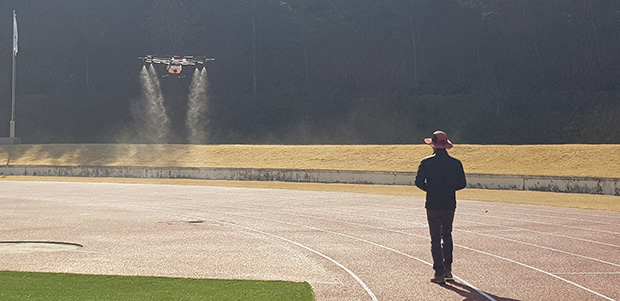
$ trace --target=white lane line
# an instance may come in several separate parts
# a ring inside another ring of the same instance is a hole
[[[488,226],[501,227],[506,229],[504,230],[513,230],[529,232],[538,234],[542,235],[546,235],[554,237],[565,238],[585,242],[602,245],[616,248],[620,248],[620,245],[613,244],[582,238],[549,232],[545,232],[534,230],[529,229],[510,226],[505,226],[494,224],[490,224],[479,222],[467,220],[462,220],[462,219],[458,222],[463,222],[475,224],[479,225]]]
[[[617,248],[620,248],[620,245],[611,244],[597,241],[564,235],[544,232],[533,230],[509,226],[505,226],[493,224],[489,224],[459,219],[458,222],[464,222],[487,226],[507,228],[507,230],[516,230],[530,232],[548,236],[565,238],[596,244]],[[427,225],[423,223],[409,221],[397,220],[399,219],[381,217],[365,215],[354,214],[347,212],[331,210],[330,213],[346,214],[350,216],[369,217],[380,220],[397,221],[401,221],[407,223],[414,224],[418,226],[422,226],[426,227]],[[420,214],[416,214],[406,213],[407,216],[426,217]],[[315,211],[319,211],[326,212],[325,210],[313,209]],[[455,227],[455,231],[465,231],[467,230],[456,229]],[[577,256],[582,256],[584,255],[574,254]],[[560,252],[567,252],[565,251],[557,250]],[[521,242],[525,244],[530,244],[525,242]],[[540,246],[542,248],[546,248],[548,247]],[[380,211],[379,209],[374,211]],[[477,233],[476,231],[471,233]],[[381,211],[387,213],[389,212]]]
[[[375,246],[404,256],[422,263],[428,266],[432,267],[432,263],[403,252],[381,244],[346,234],[311,226],[288,222],[274,219],[252,216],[236,213],[227,212],[214,210],[210,210],[210,212],[215,212],[230,215],[278,223],[293,226],[305,228],[351,239]],[[486,293],[459,277],[454,277],[489,300],[496,301],[495,299]],[[179,207],[168,207],[159,205],[160,208],[173,209],[171,208],[177,209],[196,210],[195,208]],[[245,228],[245,226],[241,226],[230,222],[230,226],[239,226]],[[259,210],[268,213],[274,213],[276,212],[265,210]],[[278,235],[266,233],[267,234],[280,238]],[[251,230],[262,233],[262,231],[253,229]],[[231,209],[240,209],[233,207],[227,207]],[[196,216],[191,216],[191,218],[196,218]],[[216,222],[227,223],[221,221]],[[287,241],[289,239],[282,238]],[[359,279],[356,275],[356,279]]]
[[[358,283],[367,293],[373,301],[378,301],[378,298],[359,276],[342,264],[334,259],[314,249],[300,243],[275,234],[249,227],[229,222],[228,222],[208,218],[213,222],[220,224],[243,229],[247,231],[250,231],[273,237],[277,239],[285,241],[307,250],[328,260],[342,269],[355,279]],[[170,210],[173,209],[186,209],[191,210],[194,208],[185,208],[174,206],[169,206],[155,205],[161,209],[157,210],[151,208],[147,209],[142,206],[138,206],[138,204],[127,204],[122,206],[116,205],[111,207],[121,208],[132,207],[151,212],[160,214],[169,215],[191,219],[204,219],[204,216],[193,215],[189,215],[181,213],[175,213]],[[144,204],[142,205],[153,206],[153,204]],[[210,211],[214,213],[219,211]],[[162,211],[164,208],[168,210]]]
[[[538,268],[498,255],[457,244],[453,246],[459,247],[510,262],[533,270],[550,276],[577,287],[591,293],[609,300],[614,300],[602,294],[571,281],[551,273]],[[359,238],[356,238],[345,234],[341,234],[327,230],[319,229],[311,226],[299,225],[292,223],[281,221],[273,220],[271,221],[311,228],[321,231],[347,237],[378,246],[382,246],[382,245]],[[338,222],[350,224],[354,224],[371,228],[404,234],[416,237],[422,237],[426,238],[428,237],[402,231],[387,229],[389,228],[378,227],[350,222],[338,221]],[[383,246],[383,247],[389,250],[394,251],[399,254],[407,256],[424,263],[433,266],[430,263],[402,252]],[[272,220],[263,218],[224,212],[221,213],[247,217],[264,220]],[[310,216],[290,213],[278,212],[283,214],[303,216],[311,218],[324,219]],[[259,210],[261,209],[252,209],[269,213],[278,213],[277,211]],[[471,288],[484,295],[483,292],[470,285]],[[233,207],[228,207],[232,209],[237,209]],[[392,221],[400,221],[394,219]],[[612,263],[611,263],[613,265],[617,265]]]
[[[287,222],[279,220],[258,217],[226,212],[210,210],[212,212],[216,212],[231,215],[279,223],[294,226],[301,227],[339,236],[366,243],[401,255],[412,259],[431,267],[433,266],[433,264],[424,260],[384,245],[379,244],[374,242],[342,233],[332,231],[310,226]],[[218,223],[240,228],[270,236],[283,240],[303,248],[329,260],[340,267],[352,276],[367,292],[373,300],[378,300],[377,298],[367,285],[354,273],[343,265],[335,260],[320,252],[304,245],[275,234],[266,232],[260,230],[237,224],[221,221],[212,220]],[[490,301],[498,301],[491,296],[455,274],[454,278],[458,280],[478,293],[486,298]],[[200,216],[192,216],[166,211],[151,210],[153,212],[171,214],[176,216],[180,216],[192,219],[195,218],[205,218]],[[190,208],[168,207],[159,205],[158,207],[170,209],[175,208],[193,210],[196,208]],[[273,211],[261,210],[261,211],[269,213]],[[232,207],[228,207],[232,209],[239,209]],[[142,206],[138,208],[144,209]]]
[[[272,222],[309,229],[334,235],[343,237],[362,242],[405,256],[432,267],[432,263],[384,245],[346,234],[323,229],[312,226],[299,224],[278,220],[222,211],[214,210],[210,209],[209,212],[213,212],[235,216]],[[364,282],[355,274],[343,265],[331,258],[311,248],[283,237],[256,229],[232,223],[210,219],[214,222],[242,228],[266,235],[272,236],[285,241],[292,243],[310,251],[327,259],[342,268],[353,277],[354,277],[373,299],[377,301],[376,297]],[[194,208],[165,205],[158,205],[150,203],[146,204],[141,205],[150,206],[155,206],[161,209],[169,209],[166,211],[157,210],[151,209],[147,209],[147,211],[163,214],[171,215],[193,219],[205,219],[205,216],[189,215],[178,213],[174,213],[168,210],[173,209],[182,209],[194,211],[203,210]],[[495,299],[483,291],[472,285],[458,276],[454,275],[454,277],[486,298],[491,301],[496,301]],[[145,210],[145,208],[135,203],[123,205]],[[257,210],[269,213],[274,213],[274,212],[266,210]],[[219,206],[234,209],[240,209],[234,207],[226,206]]]
[[[613,266],[616,267],[620,267],[620,264],[614,263],[583,255],[557,249],[536,244],[521,241],[503,237],[494,235],[459,229],[453,229],[455,231],[468,233],[474,235],[478,235],[508,241],[533,247],[543,249],[568,255]],[[410,233],[404,231],[400,231],[382,227],[372,226],[360,223],[338,220],[338,222],[343,223],[367,227],[380,230],[385,231],[403,234],[409,234],[415,236],[415,237],[428,238],[428,237]],[[310,215],[276,211],[270,210],[270,211],[258,209],[254,209],[252,210],[260,211],[278,213],[325,220],[333,221],[335,220]],[[371,217],[375,219],[394,221],[416,224],[417,225],[422,223],[406,221],[390,218],[384,218],[365,215],[364,217]],[[329,211],[333,213],[345,214],[351,216],[362,216],[355,214],[347,213],[339,211]],[[234,207],[230,207],[228,208],[234,209]]]
[[[620,248],[620,245],[597,241],[583,238],[577,237],[554,233],[549,232],[545,232],[523,228],[511,226],[507,226],[495,224],[491,224],[463,219],[459,219],[454,222],[462,222],[471,223],[479,225],[496,227],[500,227],[508,229],[523,231],[544,235],[555,237],[565,238],[575,240],[617,248]],[[419,213],[404,212],[399,214],[410,216],[421,217],[425,218],[425,214]],[[377,212],[377,211],[389,214],[393,212],[382,210],[373,210],[373,212]],[[461,212],[461,210],[457,209],[457,215],[469,215]],[[392,218],[373,217],[378,219],[393,220]],[[368,217],[366,214],[364,217]]]
[[[469,233],[470,234],[483,236],[508,241],[515,243],[543,249],[568,255],[605,264],[620,268],[620,264],[618,264],[606,261],[591,257],[570,252],[548,247],[543,246],[531,243],[521,241],[503,237],[489,234],[484,234],[472,231],[459,229],[455,229],[456,231],[461,232]]]
[[[506,205],[512,209],[516,209],[525,212],[530,212],[535,211],[538,213],[542,213],[546,212],[550,214],[566,213],[566,215],[575,216],[582,216],[584,221],[589,221],[593,218],[599,218],[609,220],[618,220],[619,218],[616,212],[610,211],[603,211],[592,209],[587,209],[563,207],[557,207],[541,205],[529,204],[505,203],[497,203],[466,200],[465,199],[461,200],[459,198],[460,204],[466,204],[470,208],[478,208],[482,210],[492,209],[493,211],[498,210],[498,212],[504,212],[510,214],[514,212],[508,211],[503,211],[507,208],[498,205]],[[581,212],[575,212],[579,210],[588,212],[587,213]],[[613,221],[607,224],[614,225]],[[600,222],[606,224],[608,222]]]
[[[305,225],[267,218],[263,218],[252,216],[245,215],[241,214],[237,214],[225,212],[219,212],[222,213],[232,215],[261,220],[274,222],[294,226],[307,228],[313,230],[322,232],[347,238],[358,241],[378,247],[404,256],[415,260],[432,267],[432,263],[428,262],[424,260],[411,255],[392,248],[387,246],[364,239],[353,236],[346,234],[323,229],[312,226]],[[457,278],[465,284],[489,300],[497,301],[483,291],[470,284],[461,278]]]
[[[292,244],[307,250],[311,252],[328,260],[339,267],[345,271],[354,278],[367,293],[373,301],[378,301],[378,299],[368,286],[364,282],[362,279],[344,265],[332,258],[314,249],[302,244],[278,235],[249,227],[227,222],[221,221],[217,221],[218,223],[240,228],[276,238]]]
[[[544,222],[525,219],[513,218],[509,217],[495,216],[487,214],[477,214],[464,212],[460,211],[461,207],[457,207],[457,213],[460,215],[465,215],[470,216],[481,217],[485,219],[489,219],[491,218],[495,219],[508,220],[526,223],[536,224],[549,225],[556,227],[568,228],[568,229],[588,231],[600,233],[604,233],[616,235],[620,235],[620,232],[589,228],[572,226],[553,223]],[[411,208],[395,206],[386,206],[382,208],[391,208],[400,212],[405,211],[411,211]],[[384,211],[382,212],[388,213],[392,213],[394,212]],[[375,208],[370,208],[367,210],[375,210]]]
[[[504,257],[483,251],[463,246],[459,247],[475,252],[476,252],[492,257],[507,261],[533,270],[547,275],[570,284],[586,291],[593,294],[610,301],[615,301],[615,300],[602,294],[590,289],[571,281],[554,274],[532,266],[523,263]]]
[[[553,274],[560,275],[620,275],[620,271],[616,272],[563,272],[555,273]]]
[[[556,227],[569,228],[567,229],[578,230],[589,231],[599,233],[603,233],[615,235],[620,235],[620,232],[610,231],[598,229],[589,228],[572,226],[564,225],[557,223],[552,223],[522,219],[515,218],[494,216],[490,215],[486,215],[467,213],[459,213],[462,215],[474,216],[478,217],[482,217],[486,219],[492,218],[497,219],[514,221],[534,224],[549,225]]]
[[[484,207],[480,209],[474,209],[470,207],[459,207],[461,213],[464,210],[475,212],[480,212],[480,210],[487,210],[491,209],[492,212],[497,213],[506,214],[512,216],[518,215],[539,217],[570,221],[585,222],[593,224],[609,225],[613,226],[617,226],[620,221],[620,219],[616,222],[608,222],[593,220],[591,215],[589,220],[578,218],[568,217],[553,215],[544,215],[535,213],[521,212],[504,211],[504,210],[494,208],[492,209],[488,207]]]

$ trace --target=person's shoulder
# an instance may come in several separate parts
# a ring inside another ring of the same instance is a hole
[[[452,160],[456,161],[460,161],[459,162],[461,161],[457,158],[449,155],[448,157]]]
[[[461,164],[462,166],[462,162],[458,159],[454,157],[450,156],[449,155],[449,159],[453,161],[454,163]]]
[[[436,159],[436,155],[434,154],[431,155],[426,157],[422,159],[422,162],[434,159],[435,157]]]

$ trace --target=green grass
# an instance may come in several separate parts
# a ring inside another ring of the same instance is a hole
[[[275,281],[220,280],[154,277],[93,275],[44,273],[24,272],[0,271],[0,300],[176,300],[315,300],[311,286],[307,282],[302,283]]]

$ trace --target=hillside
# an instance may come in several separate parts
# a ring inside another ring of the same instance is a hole
[[[234,167],[301,169],[379,170],[384,171],[415,171],[420,160],[431,153],[431,148],[425,145],[211,145],[167,145],[125,144],[43,144],[31,145],[0,146],[0,162],[5,165],[61,165],[78,166],[82,165],[123,166]],[[468,173],[574,176],[601,177],[620,177],[620,145],[457,145],[449,152],[454,156],[461,159]]]

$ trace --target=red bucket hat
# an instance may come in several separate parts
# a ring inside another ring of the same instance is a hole
[[[429,145],[435,149],[449,149],[453,147],[452,143],[448,138],[445,132],[441,131],[435,131],[432,136],[431,138],[426,138],[424,139],[425,143]]]

